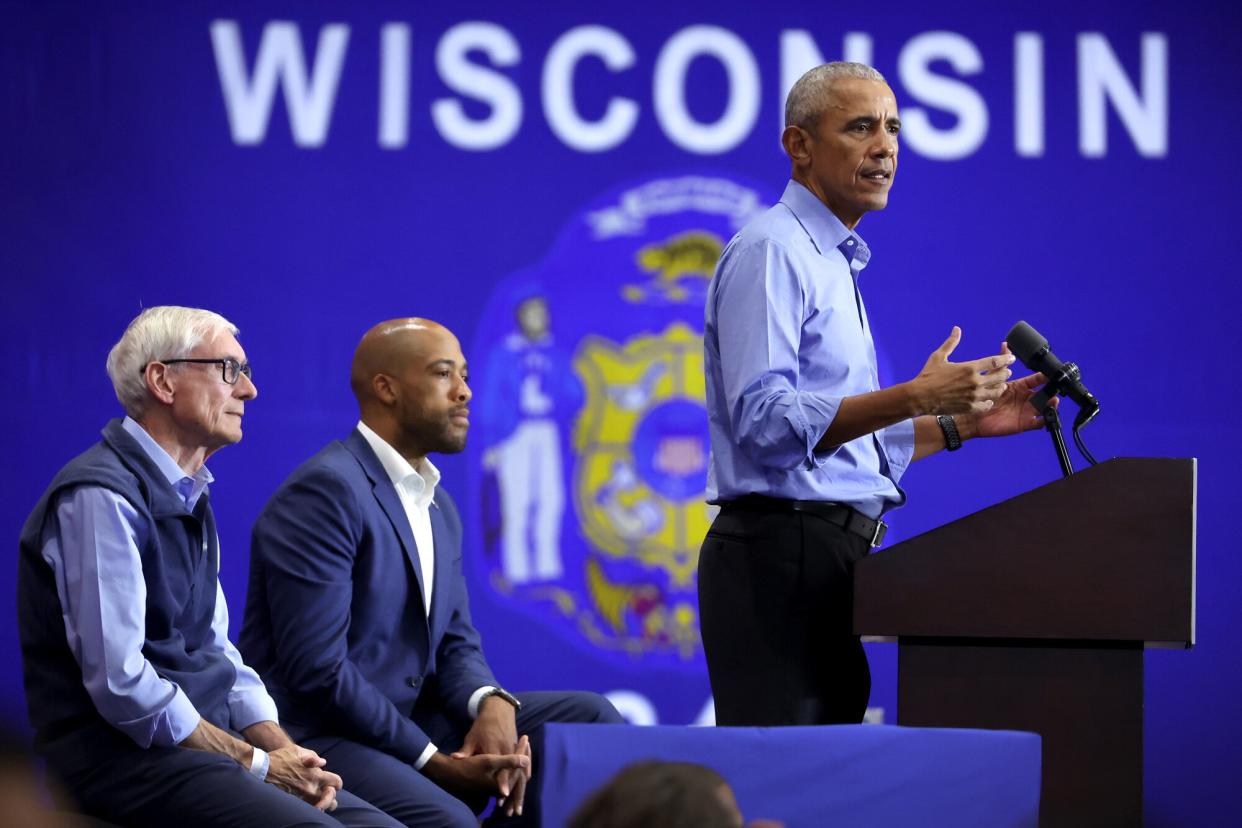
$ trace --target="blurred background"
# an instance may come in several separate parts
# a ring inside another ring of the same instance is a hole
[[[293,467],[357,422],[346,376],[354,345],[369,326],[393,316],[424,315],[455,330],[471,363],[473,431],[462,455],[434,458],[466,519],[465,563],[476,623],[497,676],[512,689],[580,688],[606,692],[634,723],[711,723],[710,695],[697,629],[694,564],[711,512],[702,501],[707,452],[701,345],[704,291],[720,249],[738,227],[779,198],[789,172],[778,142],[786,90],[806,68],[842,57],[872,63],[891,80],[904,120],[899,171],[888,208],[857,227],[874,252],[862,282],[886,384],[911,378],[956,323],[965,330],[957,358],[994,354],[1012,323],[1024,318],[1047,336],[1058,356],[1078,362],[1103,411],[1084,434],[1095,455],[1199,457],[1197,646],[1147,652],[1145,769],[1148,825],[1210,825],[1234,810],[1233,777],[1242,760],[1239,692],[1238,530],[1233,518],[1240,392],[1225,350],[1237,312],[1238,151],[1239,22],[1236,4],[1115,2],[881,4],[648,2],[423,4],[396,2],[5,2],[0,5],[0,353],[6,358],[0,520],[12,574],[20,526],[54,473],[121,413],[103,368],[107,351],[142,307],[175,303],[214,309],[239,325],[260,395],[247,409],[245,441],[211,458],[224,583],[237,632],[244,603],[250,526],[267,498]],[[893,543],[1053,480],[1060,474],[1047,435],[1038,432],[924,461],[904,478],[910,504],[891,516]],[[12,589],[0,594],[0,716],[20,731],[25,715]],[[896,722],[896,647],[868,644],[875,678],[869,720]],[[1013,527],[1047,539],[1049,559],[1072,580],[1075,563],[1059,555],[1055,515],[1045,525]]]

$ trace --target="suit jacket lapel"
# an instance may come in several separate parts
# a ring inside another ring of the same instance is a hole
[[[411,566],[418,584],[420,607],[424,604],[425,587],[417,547],[407,516],[389,476],[365,438],[355,429],[345,443],[346,448],[356,456],[371,482],[374,495],[381,508],[394,528],[407,559]]]
[[[452,547],[449,541],[447,524],[442,510],[433,502],[430,511],[432,534],[437,550],[434,561],[434,569],[431,611],[432,618],[444,621],[443,610],[450,598],[447,593],[453,586],[450,581],[452,566]]]

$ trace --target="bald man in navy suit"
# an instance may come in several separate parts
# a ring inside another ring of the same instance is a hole
[[[461,561],[462,522],[427,454],[460,452],[465,446],[471,398],[465,360],[454,334],[434,322],[413,318],[383,322],[365,334],[354,357],[350,381],[360,408],[360,423],[344,442],[334,441],[296,470],[273,496],[253,529],[250,584],[240,648],[265,677],[289,729],[338,769],[351,791],[409,826],[476,826],[475,812],[496,796],[498,818],[537,825],[537,804],[527,781],[540,754],[542,727],[547,721],[622,722],[608,700],[591,693],[507,693],[492,674],[471,621]]]

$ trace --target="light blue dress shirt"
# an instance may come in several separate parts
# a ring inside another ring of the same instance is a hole
[[[177,745],[192,733],[202,718],[185,693],[175,684],[160,676],[144,657],[146,589],[139,550],[153,528],[118,494],[102,487],[78,486],[59,494],[55,507],[57,518],[43,538],[42,557],[52,567],[69,645],[82,670],[83,683],[102,717],[143,747]],[[239,730],[261,721],[277,721],[277,708],[256,673],[242,662],[241,656],[227,637],[228,610],[218,578],[212,626],[212,645],[220,649],[236,669],[236,680],[228,696],[232,729]],[[138,423],[126,416],[122,426],[139,443],[181,497],[190,512],[213,477],[205,466],[189,477],[171,457]]]
[[[723,502],[749,494],[796,500],[834,501],[847,504],[874,518],[905,502],[905,494],[897,483],[914,455],[914,423],[910,419],[821,453],[814,449],[834,419],[844,398],[880,389],[875,350],[857,279],[871,256],[866,244],[800,183],[790,181],[779,203],[742,229],[725,248],[708,291],[704,340],[707,401],[711,447],[707,489],[709,502]]]

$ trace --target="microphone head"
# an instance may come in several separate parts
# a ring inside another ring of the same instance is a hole
[[[1049,348],[1047,340],[1028,324],[1024,321],[1018,321],[1004,338],[1013,354],[1025,365],[1033,370],[1040,370],[1031,363],[1041,352],[1046,352]]]

